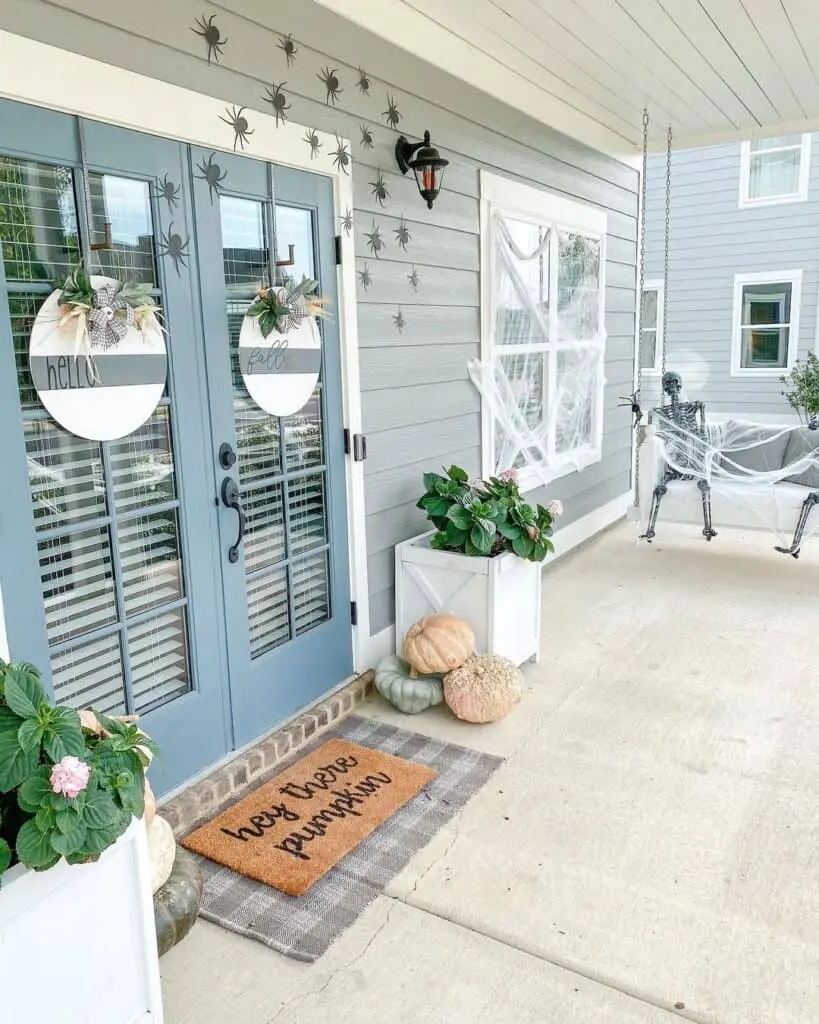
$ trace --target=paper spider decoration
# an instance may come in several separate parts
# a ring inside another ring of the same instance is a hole
[[[349,174],[350,155],[345,142],[336,135],[337,148],[333,152],[332,156],[334,165],[345,174]]]
[[[170,257],[178,274],[181,278],[180,266],[187,268],[186,260],[189,256],[188,246],[190,240],[189,236],[183,240],[181,236],[173,230],[173,222],[171,222],[167,232],[162,235],[158,249],[158,254],[163,257]]]
[[[255,133],[250,128],[247,120],[243,115],[245,107],[237,108],[235,105],[230,108],[226,108],[227,118],[220,116],[220,120],[229,125],[234,130],[234,139],[233,148],[235,153],[238,144],[243,150],[245,145],[249,140],[249,136]]]
[[[359,281],[365,291],[369,290],[372,283],[372,278],[367,264],[358,272]]]
[[[311,160],[318,156],[322,144],[318,134],[315,129],[308,129],[305,134],[304,141],[308,143],[310,147],[310,154]]]
[[[337,69],[325,66],[317,76],[324,85],[326,90],[326,98],[325,103],[335,105],[338,97],[343,91],[340,86],[340,82]]]
[[[387,94],[387,110],[383,112],[387,124],[390,128],[397,129],[401,119],[401,115],[394,98]]]
[[[291,66],[295,61],[295,57],[298,51],[292,36],[292,34],[281,34],[277,45],[285,54],[287,66]]]
[[[361,145],[367,149],[374,149],[374,140],[372,130],[365,124],[360,124],[361,138]]]
[[[207,47],[207,60],[209,64],[213,60],[217,64],[224,51],[224,47],[228,41],[228,37],[222,38],[220,28],[214,23],[216,15],[211,15],[206,20],[203,14],[195,19],[195,25],[191,30],[206,41]]]
[[[367,244],[373,254],[376,258],[380,258],[380,252],[385,246],[385,245],[379,228],[373,220],[373,231],[365,234]]]
[[[280,123],[286,123],[287,119],[286,112],[290,109],[291,105],[287,103],[287,99],[286,94],[282,91],[287,82],[283,82],[266,88],[266,93],[262,98],[272,105],[276,122],[277,129]]]
[[[353,212],[347,207],[344,215],[340,218],[342,229],[347,236],[349,236],[353,229]]]
[[[214,161],[215,153],[211,153],[207,160],[203,159],[197,164],[197,168],[201,173],[194,176],[205,181],[208,185],[211,204],[213,204],[214,199],[214,195],[220,192],[221,183],[227,178],[227,171],[223,171],[218,163]]]
[[[358,70],[358,79],[357,86],[363,95],[368,96],[371,84],[370,79],[367,73],[363,68],[359,67]]]
[[[155,198],[166,200],[171,211],[175,210],[181,191],[181,186],[175,185],[169,178],[166,173],[161,180],[157,183],[155,194]]]
[[[398,227],[395,228],[394,231],[398,244],[403,251],[407,251],[407,245],[412,239],[412,235],[406,223],[404,214],[402,213]]]
[[[383,172],[379,169],[376,180],[369,182],[372,190],[372,194],[375,198],[377,203],[383,208],[386,200],[390,195],[388,188],[384,179]]]

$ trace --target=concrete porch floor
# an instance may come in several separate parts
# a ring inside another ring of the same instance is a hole
[[[502,724],[475,728],[457,722],[443,708],[409,719],[374,701],[364,713],[502,755],[507,761],[456,821],[423,850],[317,964],[303,965],[203,921],[161,961],[167,1024],[363,1024],[378,1020],[396,1024],[661,1024],[682,1018],[709,1024],[814,1024],[819,1018],[819,657],[819,554],[808,547],[798,562],[773,552],[769,536],[722,534],[709,546],[692,530],[667,526],[659,544],[638,545],[633,528],[624,524],[553,567],[545,580],[543,658],[526,672],[527,691],[522,706]]]

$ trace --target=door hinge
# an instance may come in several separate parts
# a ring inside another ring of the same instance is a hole
[[[335,261],[336,265],[340,265],[342,262],[342,238],[340,234],[335,236]]]
[[[367,443],[366,436],[362,434],[351,434],[349,428],[344,428],[344,450],[347,455],[352,454],[354,461],[358,462],[365,461],[367,457]]]
[[[350,611],[351,623],[354,627],[358,625],[358,610],[356,601],[350,601]]]

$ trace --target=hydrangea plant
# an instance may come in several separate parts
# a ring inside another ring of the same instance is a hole
[[[430,473],[424,475],[425,492],[416,505],[425,511],[437,531],[431,542],[434,548],[462,553],[469,556],[494,557],[508,550],[526,560],[541,562],[554,548],[550,538],[555,518],[563,512],[561,503],[555,499],[547,506],[529,505],[521,495],[515,470],[509,470],[487,480],[470,480],[465,470],[453,464],[444,474]]]
[[[156,746],[134,724],[95,713],[79,712],[48,703],[38,669],[27,663],[8,664],[0,660],[0,875],[17,860],[33,870],[47,870],[64,857],[71,865],[95,860],[122,835],[134,817],[141,817],[144,811],[145,771]]]

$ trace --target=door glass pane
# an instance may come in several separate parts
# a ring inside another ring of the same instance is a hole
[[[80,257],[76,195],[82,192],[73,168],[49,166],[0,157],[0,241],[7,280],[41,581],[56,700],[113,713],[143,712],[192,688],[188,657],[187,607],[173,446],[173,413],[167,397],[145,425],[129,437],[105,444],[74,437],[52,420],[39,402],[28,371],[28,340],[35,315],[54,281],[59,282]],[[110,175],[90,174],[93,241],[111,238],[112,248],[95,251],[91,271],[154,285],[158,282],[149,182]]]
[[[267,282],[269,271],[269,207],[256,200],[221,196],[220,207],[226,299],[240,491],[247,518],[244,551],[251,657],[256,658],[330,618],[327,517],[321,382],[303,408],[286,419],[267,414],[250,399],[238,368],[238,339],[243,318],[259,284]],[[278,205],[275,210],[278,259],[286,259],[292,243],[296,262],[280,271],[296,280],[316,276],[312,210]]]

